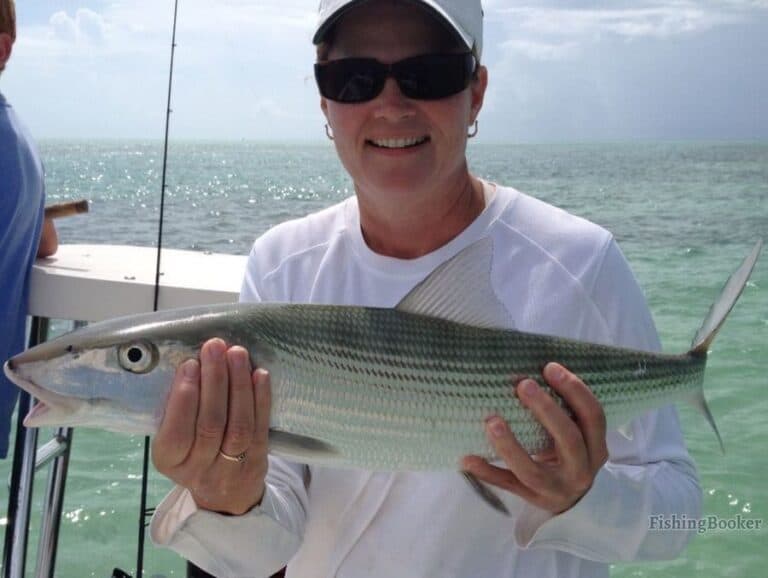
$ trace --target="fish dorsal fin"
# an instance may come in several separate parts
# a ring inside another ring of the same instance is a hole
[[[491,282],[491,268],[493,253],[493,244],[490,238],[484,238],[467,247],[439,266],[404,297],[396,307],[397,310],[434,317],[476,327],[509,329],[513,325],[508,311],[494,291]]]

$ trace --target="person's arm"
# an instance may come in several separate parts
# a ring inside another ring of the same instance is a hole
[[[178,370],[169,397],[164,417],[152,446],[153,461],[158,471],[178,484],[157,509],[150,526],[150,536],[156,544],[169,547],[208,572],[224,576],[269,576],[284,566],[297,550],[302,537],[306,502],[303,469],[267,460],[270,396],[269,377],[265,370],[256,370],[251,374],[247,351],[237,346],[227,348],[220,339],[211,339],[203,345],[199,360],[186,360]],[[245,455],[240,463],[224,455]]]
[[[615,431],[605,432],[604,415],[598,403],[578,377],[568,372],[561,378],[554,377],[550,369],[545,373],[547,380],[567,401],[574,411],[576,419],[572,419],[540,391],[520,397],[554,436],[556,448],[551,461],[531,460],[506,427],[499,437],[489,436],[507,468],[498,468],[473,457],[467,464],[478,478],[505,489],[503,499],[524,498],[526,506],[514,524],[514,538],[520,548],[550,548],[564,551],[583,558],[604,562],[646,559],[669,559],[679,555],[692,535],[693,531],[665,530],[659,520],[672,515],[693,519],[700,517],[702,498],[695,467],[686,450],[675,410],[669,407],[645,414],[631,423],[632,440]],[[592,293],[616,345],[658,351],[660,344],[642,293],[615,243],[611,243],[605,253]]]
[[[267,455],[270,386],[267,371],[254,371],[253,393],[249,399],[250,365],[246,355],[240,364],[228,364],[220,355],[209,358],[212,340],[203,347],[200,366],[189,377],[178,371],[161,429],[153,444],[153,459],[159,471],[179,484],[157,508],[150,526],[150,536],[155,544],[170,548],[203,569],[217,576],[270,576],[286,565],[298,549],[303,538],[308,498],[305,484],[306,467]],[[241,293],[241,301],[263,301],[255,284],[261,276],[254,270],[259,259],[252,252]],[[247,452],[244,463],[235,463],[220,456],[219,449],[231,455]],[[222,390],[241,397],[239,402],[222,405]],[[232,435],[236,430],[254,431],[253,438],[248,435]],[[230,357],[242,348],[227,348],[225,357]],[[185,388],[189,396],[189,407],[184,407]],[[211,417],[207,423],[200,420],[200,415]]]
[[[199,567],[216,576],[247,576],[257,578],[267,578],[286,565],[299,548],[303,537],[308,497],[304,483],[305,467],[270,456],[264,494],[261,503],[243,515],[227,516],[199,508],[188,490],[180,486],[175,487],[156,509],[150,525],[150,537],[156,545],[170,548]]]
[[[37,258],[43,258],[55,254],[58,249],[58,236],[53,219],[46,217],[44,220],[37,252]]]
[[[696,519],[700,517],[702,498],[695,467],[685,449],[674,407],[667,407],[632,421],[633,440],[629,440],[617,432],[608,432],[610,460],[597,472],[590,488],[574,506],[558,515],[528,504],[515,524],[515,541],[522,548],[554,548],[588,559],[609,563],[619,561],[672,559],[679,556],[695,532],[663,527],[661,521],[674,515],[679,519]]]

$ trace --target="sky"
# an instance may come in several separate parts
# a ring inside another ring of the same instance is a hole
[[[489,70],[489,88],[481,116],[479,142],[507,142],[651,140],[768,140],[768,0],[558,0],[546,1],[484,0],[485,19],[484,62]],[[173,11],[173,0],[17,0],[18,36],[10,63],[0,78],[0,88],[37,138],[163,138]],[[320,141],[326,137],[312,70],[315,55],[311,40],[318,0],[180,0],[174,73],[171,136],[180,139],[287,141]]]

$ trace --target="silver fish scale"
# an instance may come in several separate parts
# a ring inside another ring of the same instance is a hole
[[[703,376],[705,357],[661,355],[518,332],[476,328],[438,319],[386,309],[308,305],[280,305],[253,311],[250,325],[251,339],[256,338],[254,359],[273,373],[272,427],[321,440],[335,447],[340,455],[329,464],[378,470],[456,469],[461,456],[472,454],[495,458],[484,433],[483,421],[495,413],[505,418],[526,450],[534,454],[552,443],[544,429],[517,400],[511,385],[521,377],[534,377],[550,394],[539,373],[546,361],[559,361],[585,380],[603,406],[610,423],[623,420],[665,400],[673,401],[696,389]]]

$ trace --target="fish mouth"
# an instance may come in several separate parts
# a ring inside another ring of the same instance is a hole
[[[18,371],[23,365],[18,363],[19,355],[5,362],[3,369],[5,376],[17,386],[31,395],[37,402],[23,420],[24,427],[39,427],[48,424],[51,417],[58,421],[64,416],[76,413],[76,405],[73,400],[43,388],[21,376]]]

